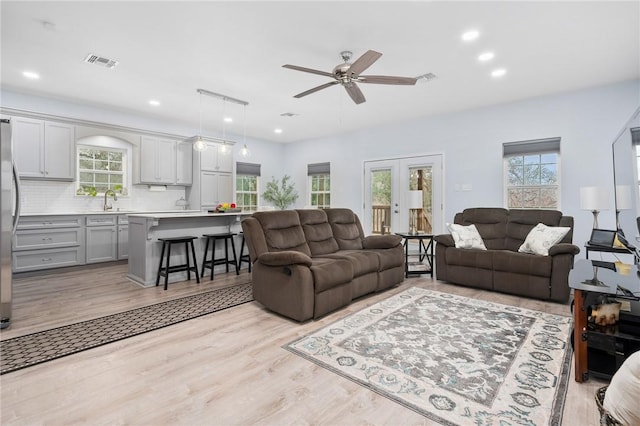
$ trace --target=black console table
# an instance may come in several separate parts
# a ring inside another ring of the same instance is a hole
[[[400,236],[404,239],[405,259],[405,277],[408,278],[413,275],[429,274],[433,279],[433,248],[434,244],[433,235],[429,234],[415,234],[399,232],[395,234]],[[409,240],[418,240],[418,253],[409,253]],[[410,255],[418,256],[419,262],[415,263],[410,263],[409,260]],[[427,263],[423,263],[426,258]]]
[[[577,260],[569,276],[569,285],[574,291],[574,342],[575,380],[581,382],[588,380],[590,373],[597,377],[610,378],[629,355],[640,350],[640,278],[636,265],[621,266],[611,262],[591,260]],[[594,304],[600,295],[609,295],[621,301],[629,303],[630,311],[621,311],[618,323],[614,326],[600,327],[588,323],[587,316],[590,305]]]
[[[613,247],[593,245],[588,243],[585,244],[586,254],[586,258],[589,259],[589,252],[602,252],[619,254],[623,254],[632,255],[635,263],[638,263],[640,260],[638,257],[637,253],[633,250],[628,249],[619,247]]]

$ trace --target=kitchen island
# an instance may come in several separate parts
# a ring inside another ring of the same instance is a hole
[[[199,238],[195,242],[196,258],[199,272],[202,266],[202,257],[204,253],[205,240],[202,235],[208,233],[239,232],[241,219],[252,213],[223,213],[187,212],[182,213],[129,214],[129,245],[128,278],[145,287],[155,286],[162,245],[158,240],[159,238],[185,236],[193,236]],[[185,264],[184,247],[176,246],[171,251],[171,265]],[[169,274],[169,282],[183,281],[187,279],[186,272]],[[236,239],[236,247],[239,251],[241,239]],[[219,246],[217,256],[225,249]]]

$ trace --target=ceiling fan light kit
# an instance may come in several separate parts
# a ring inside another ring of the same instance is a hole
[[[282,66],[286,68],[333,78],[334,81],[329,82],[300,93],[293,97],[300,98],[337,84],[342,85],[351,98],[356,104],[360,104],[366,101],[365,97],[356,83],[399,85],[416,85],[417,78],[408,77],[373,75],[361,75],[361,73],[367,69],[377,61],[383,54],[372,50],[368,50],[351,64],[352,51],[342,51],[340,55],[345,63],[335,66],[331,73],[304,67],[287,64]]]

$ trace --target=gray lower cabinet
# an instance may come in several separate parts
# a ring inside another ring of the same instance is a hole
[[[118,216],[117,221],[118,226],[117,228],[118,232],[117,239],[118,239],[117,246],[117,259],[120,260],[128,259],[129,251],[129,243],[128,218],[126,215]]]
[[[97,216],[87,216],[86,221],[86,263],[94,263],[112,261],[117,260],[117,244],[118,240],[117,225],[117,216],[113,215],[101,215]]]
[[[13,256],[12,263],[14,272],[23,272],[69,266],[81,265],[85,263],[85,229],[82,225],[82,216],[35,216],[20,218],[17,231],[13,238]]]

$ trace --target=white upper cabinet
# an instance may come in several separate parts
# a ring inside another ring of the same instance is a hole
[[[68,124],[20,117],[13,117],[12,122],[12,136],[16,163],[21,178],[34,179],[75,180],[75,149],[74,126]]]
[[[141,140],[140,151],[140,183],[152,184],[175,185],[191,185],[193,180],[192,175],[192,144],[189,142],[172,140],[149,136],[143,136]]]
[[[192,185],[193,179],[193,162],[192,151],[193,153],[192,143],[184,141],[177,142],[177,161],[176,180],[176,184],[181,185]]]
[[[200,153],[200,170],[205,171],[226,172],[231,173],[233,170],[233,163],[232,146],[218,143],[206,142],[207,149],[201,152]]]
[[[144,136],[141,141],[140,154],[140,182],[152,184],[175,184],[176,180],[176,140],[171,140],[148,136]]]

